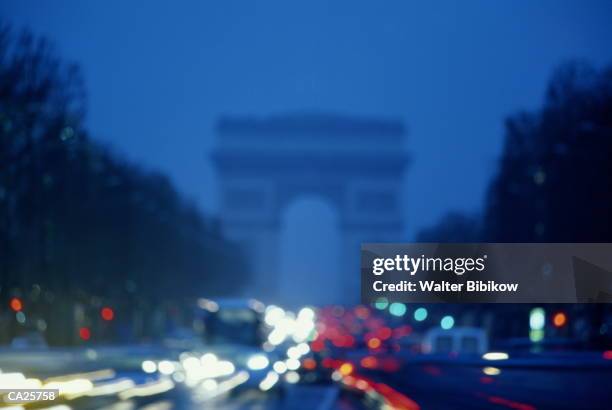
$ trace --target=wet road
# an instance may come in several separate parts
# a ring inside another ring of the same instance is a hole
[[[296,384],[281,382],[268,391],[262,391],[255,385],[241,385],[213,397],[204,394],[206,389],[202,385],[188,386],[168,376],[145,374],[140,367],[143,359],[154,357],[159,359],[172,357],[173,353],[163,349],[149,348],[103,348],[99,349],[62,349],[30,352],[9,350],[0,351],[0,385],[3,376],[23,374],[27,378],[46,380],[68,375],[70,380],[91,379],[94,387],[107,386],[116,387],[127,381],[134,387],[110,394],[91,394],[91,390],[86,394],[51,403],[39,403],[35,408],[52,408],[56,410],[78,409],[83,410],[103,409],[108,410],[168,410],[172,409],[191,410],[201,409],[228,410],[256,409],[263,410],[333,410],[359,410],[368,408],[359,396],[344,393],[336,384],[313,385],[300,383]],[[141,386],[149,386],[145,391]],[[67,407],[51,407],[59,405]]]
[[[438,360],[423,356],[403,360],[400,368],[393,372],[386,372],[356,368],[360,373],[372,380],[384,383],[405,394],[418,403],[423,410],[455,409],[510,409],[514,410],[579,409],[609,409],[612,402],[612,360],[595,360],[567,355],[544,361],[535,361],[531,359],[494,362],[474,362],[448,359]],[[214,397],[202,396],[202,385],[188,387],[185,383],[174,380],[170,389],[159,392],[126,396],[110,394],[93,397],[79,397],[62,402],[69,407],[54,408],[54,410],[82,409],[129,410],[211,409],[226,410],[254,409],[259,410],[356,410],[380,407],[365,401],[362,396],[347,393],[336,384],[311,384],[282,382],[268,391],[262,391],[255,386],[235,388]],[[111,369],[114,374],[101,382],[129,380],[137,386],[173,379],[169,376],[145,374],[140,367],[144,358],[160,359],[173,355],[162,349],[140,348],[73,349],[33,352],[0,351],[0,376],[9,372],[22,372],[28,377],[43,379],[71,373]]]
[[[401,370],[392,374],[378,374],[373,376],[385,381],[396,389],[406,392],[425,410],[432,410],[456,408],[471,409],[511,409],[515,410],[578,409],[609,409],[612,402],[612,367],[584,367],[580,368],[562,367],[534,366],[529,368],[491,364],[484,366],[442,363],[405,364]]]
[[[251,389],[234,394],[221,396],[212,400],[200,401],[188,389],[178,388],[166,393],[152,397],[126,400],[119,400],[115,398],[79,399],[68,404],[72,409],[89,410],[97,409],[110,410],[168,410],[172,409],[193,410],[207,409],[214,410],[279,410],[283,409],[294,410],[329,410],[333,409],[354,410],[366,408],[355,398],[341,396],[336,387],[309,386],[296,385],[289,388],[284,394],[272,393],[266,393]]]

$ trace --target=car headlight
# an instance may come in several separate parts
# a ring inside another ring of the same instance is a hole
[[[265,355],[261,354],[256,354],[248,358],[247,365],[247,367],[252,370],[262,370],[268,367],[269,365],[269,361],[267,357]]]

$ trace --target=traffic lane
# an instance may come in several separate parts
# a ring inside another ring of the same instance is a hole
[[[199,410],[203,409],[218,410],[248,410],[252,409],[269,410],[366,410],[367,408],[358,396],[346,395],[342,394],[337,386],[325,386],[291,385],[284,391],[263,392],[253,389],[245,390],[207,400],[199,400],[191,389],[180,387],[166,393],[145,398],[136,398],[128,400],[119,400],[107,398],[84,398],[70,403],[70,407],[75,410],[92,410],[96,409],[109,410]]]
[[[131,379],[137,386],[154,378],[142,372],[141,363],[145,358],[170,359],[177,356],[166,350],[152,347],[111,347],[113,348],[79,349],[48,349],[37,351],[16,351],[12,349],[4,349],[0,351],[0,367],[3,371],[22,372],[28,377],[34,377],[42,380],[53,377],[100,371],[102,369],[112,374],[114,379]],[[296,384],[283,383],[284,389],[276,389],[266,392],[254,390],[225,395],[205,403],[205,408],[236,409],[257,407],[263,409],[322,409],[343,409],[350,410],[368,408],[357,394],[343,394],[336,384],[332,384],[331,379],[329,384],[322,385]],[[90,409],[107,408],[111,410],[128,410],[151,406],[152,410],[170,406],[175,409],[200,409],[204,404],[194,396],[194,391],[181,383],[175,383],[175,387],[169,391],[149,397],[120,400],[114,395],[107,397],[85,397],[69,401],[69,407],[76,409]],[[279,394],[279,390],[285,391]]]
[[[117,400],[117,398],[83,398],[69,404],[71,409],[76,410],[169,410],[199,410],[203,409],[220,410],[239,410],[257,408],[263,410],[278,409],[276,400],[273,396],[254,391],[246,391],[230,396],[222,396],[206,401],[196,400],[189,390],[178,388],[165,393],[143,398],[134,398],[126,400]]]
[[[574,409],[578,408],[607,409],[612,398],[612,391],[609,386],[612,375],[609,369],[566,369],[534,368],[530,369],[495,367],[495,365],[479,367],[433,363],[425,364],[403,365],[401,369],[393,373],[377,373],[376,376],[399,390],[409,394],[425,409],[445,409],[459,406],[470,409],[509,408],[519,410],[550,409]]]
[[[263,410],[369,410],[359,395],[342,392],[337,385],[320,385],[294,384],[292,385],[285,385],[278,389],[267,392],[252,389],[240,392],[238,394],[225,397],[221,397],[216,400],[204,402],[191,401],[191,407],[179,407],[187,409],[203,409],[201,408],[220,410],[244,410],[257,408]]]
[[[156,378],[138,371],[118,371],[108,368],[86,369],[81,366],[62,366],[56,362],[53,367],[59,366],[62,370],[39,372],[29,372],[28,376],[41,379],[62,377],[71,380],[92,380],[93,388],[74,398],[64,397],[52,404],[64,404],[75,410],[91,410],[95,409],[116,410],[134,410],[139,409],[156,410],[182,409],[187,410],[204,409],[235,410],[256,408],[262,410],[292,409],[297,410],[330,410],[334,409],[351,410],[367,409],[362,397],[357,394],[342,393],[336,384],[315,385],[305,384],[281,384],[265,393],[256,387],[247,386],[236,388],[214,397],[203,395],[202,386],[189,387],[183,383],[174,382],[168,377]],[[127,390],[138,389],[147,384],[165,381],[173,384],[166,390],[158,392],[156,388],[151,388],[145,393],[143,389],[138,393],[122,398],[125,388],[115,393],[89,394],[94,390],[110,384],[117,385],[127,380],[135,387]],[[46,403],[40,402],[37,407],[44,407]]]

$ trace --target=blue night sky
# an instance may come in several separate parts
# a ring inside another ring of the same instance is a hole
[[[51,38],[63,58],[81,64],[89,94],[88,126],[96,138],[107,141],[126,157],[170,175],[177,187],[210,214],[217,209],[216,183],[208,155],[214,142],[212,127],[219,114],[248,114],[263,115],[304,110],[325,110],[354,115],[400,117],[411,130],[406,148],[414,159],[405,183],[407,239],[420,228],[431,224],[449,210],[478,212],[500,153],[504,118],[517,110],[538,108],[552,70],[563,61],[581,57],[599,67],[612,61],[612,1],[438,1],[434,2],[384,1],[301,1],[134,2],[118,1],[89,2],[77,1],[3,1],[0,10],[4,20]]]

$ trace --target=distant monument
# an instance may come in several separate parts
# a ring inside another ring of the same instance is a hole
[[[338,296],[337,303],[359,303],[360,265],[360,243],[364,241],[402,241],[403,227],[401,198],[403,174],[408,161],[404,144],[405,129],[402,123],[397,121],[324,114],[294,114],[261,118],[241,117],[224,117],[219,120],[216,127],[217,145],[213,157],[220,188],[220,214],[223,233],[230,239],[242,245],[251,267],[252,277],[249,294],[267,301],[274,301],[278,299],[281,216],[285,208],[304,193],[321,197],[338,209],[341,239],[341,269],[333,280],[343,283],[344,292]],[[323,282],[313,286],[326,286]]]

